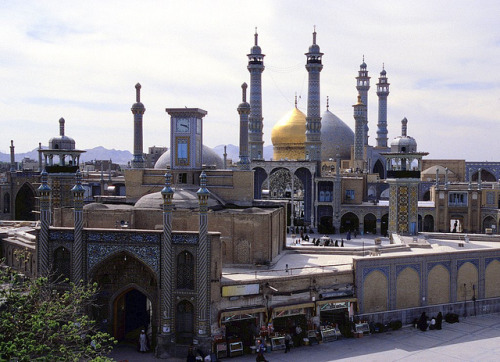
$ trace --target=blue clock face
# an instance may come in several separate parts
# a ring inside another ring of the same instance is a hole
[[[185,118],[180,118],[176,120],[176,132],[189,132],[190,126],[190,124],[189,119]]]

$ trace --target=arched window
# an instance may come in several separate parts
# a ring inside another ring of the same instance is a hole
[[[192,254],[187,251],[184,251],[177,255],[177,289],[187,289],[194,290],[194,259]]]
[[[53,269],[53,275],[54,279],[62,281],[66,279],[70,280],[71,272],[71,265],[70,254],[69,250],[63,247],[60,247],[55,250],[54,254]]]

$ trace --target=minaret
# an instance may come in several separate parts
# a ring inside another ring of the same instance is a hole
[[[320,48],[316,43],[316,32],[314,27],[313,38],[313,43],[309,48],[309,52],[305,54],[307,58],[306,68],[308,72],[308,99],[306,123],[305,160],[321,161],[321,137],[320,92],[320,73],[323,67],[322,62],[322,57],[323,53],[320,52]]]
[[[383,69],[380,74],[379,81],[377,84],[377,94],[379,98],[378,116],[377,133],[377,147],[383,148],[387,148],[388,137],[387,124],[387,98],[389,94],[389,85],[384,65],[383,64]]]
[[[210,245],[210,241],[208,237],[208,198],[210,194],[206,186],[206,175],[204,171],[200,174],[200,188],[197,192],[199,203],[199,233],[197,259],[197,315],[198,325],[196,329],[197,335],[201,338],[210,338],[210,283],[209,279],[211,263],[210,262],[211,258]]]
[[[136,103],[133,104],[131,110],[134,116],[134,150],[133,159],[131,163],[132,168],[144,168],[145,161],[143,155],[143,115],[146,109],[140,100],[140,91],[141,87],[140,83],[135,84],[136,92]]]
[[[255,35],[255,40],[254,45],[251,49],[250,54],[247,55],[249,60],[247,68],[250,73],[250,102],[251,110],[249,118],[248,132],[250,152],[250,160],[263,160],[263,139],[262,94],[262,87],[261,83],[262,73],[265,69],[263,61],[265,55],[262,53],[261,49],[258,45],[258,34],[256,28]]]
[[[162,333],[168,335],[172,333],[173,329],[173,309],[172,298],[173,292],[173,272],[172,267],[174,263],[172,241],[172,220],[173,204],[172,204],[174,193],[171,187],[171,175],[169,171],[165,175],[165,185],[161,192],[163,200],[163,234],[161,242],[161,268],[160,272],[161,288],[161,307]]]
[[[340,171],[341,165],[341,160],[340,155],[338,152],[336,155],[336,172],[334,180],[334,184],[333,197],[332,201],[333,203],[333,225],[337,234],[340,232],[341,222],[341,217],[340,213],[341,209],[342,194],[341,179]]]
[[[389,185],[389,207],[388,232],[391,238],[393,233],[405,235],[416,235],[418,232],[418,190],[421,177],[422,163],[422,157],[429,154],[426,152],[417,152],[417,143],[414,138],[407,135],[407,119],[403,118],[400,135],[391,142],[391,152],[380,154],[385,157],[387,164],[387,182]]]
[[[366,109],[366,105],[362,101],[362,97],[358,93],[358,99],[357,104],[353,105],[355,122],[355,128],[354,151],[354,170],[359,171],[364,171],[364,149],[365,131]]]
[[[78,283],[84,279],[84,264],[83,257],[84,253],[83,236],[83,201],[85,189],[82,187],[81,180],[82,176],[79,170],[76,171],[76,184],[71,190],[74,200],[74,232],[73,255],[73,267],[72,282]]]
[[[48,242],[49,232],[49,228],[51,221],[50,199],[51,193],[51,189],[47,182],[47,173],[44,169],[41,174],[41,184],[38,189],[38,194],[40,202],[40,229],[37,248],[38,258],[38,268],[39,276],[48,276],[49,270],[49,246]]]
[[[242,89],[242,103],[240,103],[237,109],[240,116],[240,131],[239,154],[239,168],[242,170],[250,170],[250,164],[248,152],[249,141],[248,139],[249,117],[251,110],[250,104],[246,100],[246,96],[247,84],[243,83],[241,87]]]
[[[15,153],[14,149],[15,149],[14,145],[13,140],[11,140],[10,153],[10,172],[14,172],[16,171],[15,160]]]
[[[38,157],[39,168],[39,172],[42,172],[43,168],[42,161],[42,147],[41,142],[39,142]]]
[[[364,60],[364,54],[363,57],[363,62],[360,66],[358,77],[356,77],[358,94],[360,94],[362,103],[368,108],[368,91],[370,87],[370,78],[368,75],[367,66]],[[367,109],[365,112],[365,124],[364,126],[365,130],[364,141],[364,145],[368,145],[368,130],[369,132]]]

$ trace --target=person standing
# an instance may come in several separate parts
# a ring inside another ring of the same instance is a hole
[[[256,352],[257,352],[256,362],[268,362],[265,358],[263,353],[265,352],[266,348],[266,347],[262,340],[258,340],[258,344]]]
[[[285,338],[285,352],[286,354],[289,350],[290,352],[290,345],[291,339],[292,339],[290,334],[288,333],[286,333]]]
[[[139,343],[140,347],[139,351],[143,353],[147,352],[149,348],[148,349],[147,337],[145,333],[145,330],[141,330],[141,332],[139,338]]]

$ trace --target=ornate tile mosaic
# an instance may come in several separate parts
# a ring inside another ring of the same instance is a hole
[[[199,235],[197,234],[183,234],[175,233],[173,234],[172,235],[172,243],[175,244],[197,244],[199,239]]]
[[[121,251],[126,251],[133,255],[146,264],[151,267],[151,269],[157,273],[159,272],[159,261],[160,253],[159,246],[153,245],[146,246],[124,245],[87,244],[87,253],[88,269],[89,271],[96,265],[104,260],[111,255]]]

